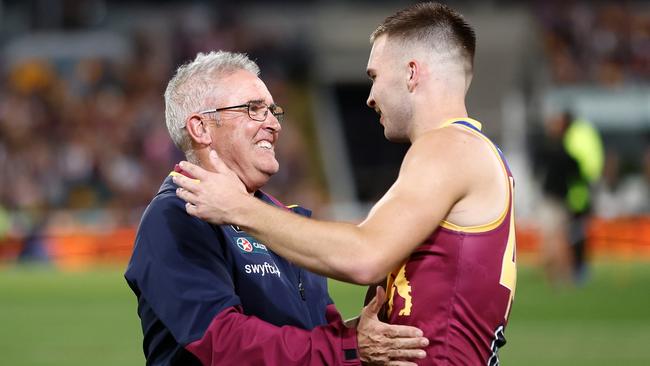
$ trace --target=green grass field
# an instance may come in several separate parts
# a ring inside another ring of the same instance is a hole
[[[122,277],[121,269],[106,269],[77,273],[64,273],[42,268],[16,268],[0,270],[0,365],[51,365],[55,366],[94,365],[144,365],[141,349],[141,336],[135,300]],[[594,266],[591,279],[583,288],[554,290],[546,286],[539,273],[530,267],[520,266],[517,293],[510,324],[506,332],[508,343],[501,353],[502,365],[590,365],[650,365],[650,263],[602,263]],[[332,295],[346,318],[355,315],[361,306],[364,289],[360,287],[331,283]]]

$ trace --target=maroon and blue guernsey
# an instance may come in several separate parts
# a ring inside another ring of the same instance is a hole
[[[514,296],[516,279],[515,236],[513,205],[513,192],[514,182],[510,171],[499,149],[480,133],[481,124],[471,119],[450,120],[447,124],[460,125],[482,137],[493,147],[495,155],[501,162],[504,180],[509,187],[508,199],[499,218],[489,224],[473,227],[462,227],[449,222],[443,221],[433,234],[412,253],[403,264],[388,276],[387,291],[389,300],[384,308],[388,323],[410,325],[421,328],[431,344],[426,348],[427,359],[418,361],[419,365],[499,365],[498,349],[505,344],[504,331]]]
[[[184,202],[174,194],[177,187],[168,176],[143,215],[137,235],[134,251],[125,276],[138,301],[138,310],[144,335],[143,346],[148,365],[359,365],[355,330],[345,327],[329,296],[325,279],[291,264],[238,227],[228,225],[214,226],[187,214]],[[269,204],[281,206],[280,202],[259,191],[255,195]],[[309,211],[296,206],[291,210],[309,216]]]

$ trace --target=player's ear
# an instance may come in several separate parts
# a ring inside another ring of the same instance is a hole
[[[420,74],[420,67],[419,63],[415,60],[411,60],[407,65],[407,87],[409,92],[413,92],[417,86],[419,82]]]
[[[185,128],[188,134],[193,141],[194,142],[203,145],[210,145],[212,141],[212,137],[209,132],[208,126],[198,114],[192,114],[186,121]]]

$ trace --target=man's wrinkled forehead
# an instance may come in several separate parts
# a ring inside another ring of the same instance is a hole
[[[230,103],[231,102],[244,103],[254,101],[263,101],[267,103],[272,103],[272,98],[265,84],[257,75],[245,70],[239,70],[231,74],[221,78],[220,82],[223,86],[220,93],[220,99]]]

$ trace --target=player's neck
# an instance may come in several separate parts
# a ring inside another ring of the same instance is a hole
[[[445,123],[451,119],[455,119],[469,117],[464,103],[450,103],[442,109],[431,110],[430,106],[429,109],[421,108],[419,113],[415,113],[413,124],[410,135],[410,141],[413,142],[418,138],[428,132],[442,127]]]

